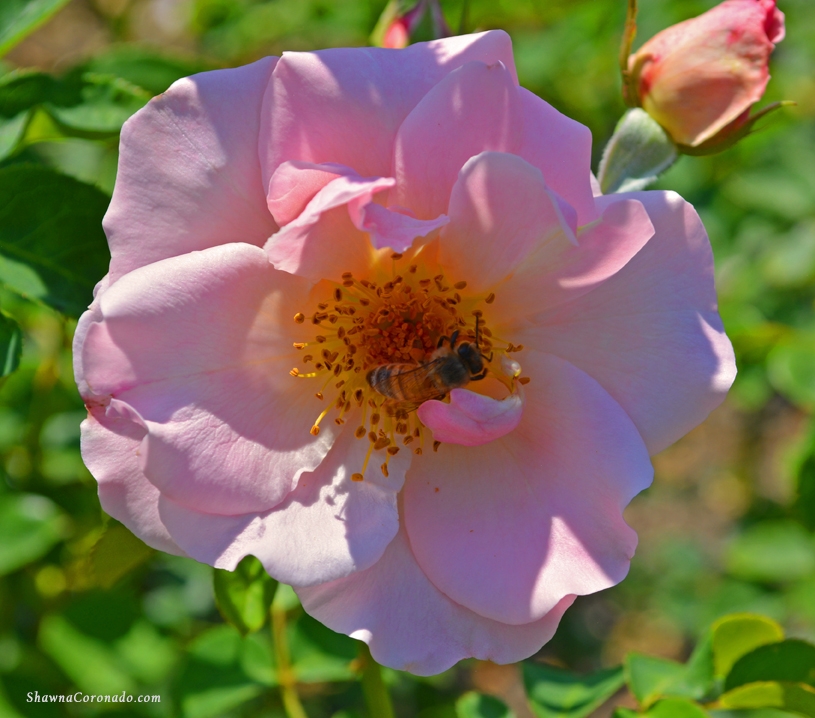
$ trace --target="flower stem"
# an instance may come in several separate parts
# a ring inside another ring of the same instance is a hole
[[[370,718],[394,718],[394,711],[390,696],[382,678],[381,669],[378,663],[372,658],[367,644],[361,642],[359,660],[362,676],[361,681],[366,704]]]
[[[287,718],[308,718],[297,693],[296,678],[291,667],[288,643],[286,636],[286,609],[282,606],[275,606],[273,601],[270,611],[273,649],[277,671],[277,677],[284,708]]]
[[[622,77],[623,95],[627,105],[631,107],[638,105],[636,98],[636,88],[632,86],[632,83],[628,66],[629,58],[637,30],[637,0],[628,0],[625,26],[621,43],[619,57],[619,65]]]

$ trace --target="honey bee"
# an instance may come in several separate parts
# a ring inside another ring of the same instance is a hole
[[[435,351],[428,362],[423,364],[396,363],[380,365],[369,371],[366,378],[369,384],[376,392],[392,401],[407,411],[414,409],[427,400],[442,398],[453,389],[463,387],[471,381],[477,381],[485,378],[488,370],[483,360],[491,361],[491,357],[484,356],[478,346],[478,325],[476,325],[476,343],[462,342],[457,345],[458,331],[454,332],[451,337],[441,337]],[[445,342],[449,342],[449,347],[444,346]]]

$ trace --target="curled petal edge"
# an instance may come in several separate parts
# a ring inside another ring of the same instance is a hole
[[[449,223],[449,218],[443,214],[432,220],[424,220],[418,219],[404,212],[396,211],[392,208],[386,208],[373,202],[362,204],[357,200],[349,204],[349,211],[352,220],[357,228],[370,234],[372,245],[377,249],[390,248],[397,252],[405,252],[411,247],[417,237],[425,237]]]
[[[518,425],[522,417],[524,401],[521,385],[516,385],[516,391],[500,401],[465,389],[452,389],[449,403],[433,400],[423,403],[418,410],[419,419],[431,430],[435,441],[466,446],[477,446],[491,442],[513,431]]]

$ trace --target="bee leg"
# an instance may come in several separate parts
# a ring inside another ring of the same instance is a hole
[[[486,367],[482,372],[477,375],[471,377],[469,381],[478,381],[482,380],[486,378],[488,371]]]
[[[450,347],[453,348],[458,334],[457,330],[451,337],[443,336],[440,337],[437,343],[437,349],[442,347],[446,341],[450,343]]]
[[[489,356],[485,356],[482,352],[481,357],[485,359],[489,362],[492,362],[494,357],[494,352],[491,352]]]
[[[452,335],[450,338],[450,346],[452,350],[455,346],[459,335],[459,330],[456,330]]]

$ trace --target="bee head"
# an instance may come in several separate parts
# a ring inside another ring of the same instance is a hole
[[[480,351],[477,346],[468,342],[463,342],[456,347],[456,352],[468,371],[472,375],[478,374],[484,370],[483,358]]]

